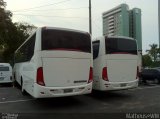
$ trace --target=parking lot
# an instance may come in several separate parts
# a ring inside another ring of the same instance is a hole
[[[1,84],[0,91],[0,112],[7,113],[34,113],[38,114],[45,113],[86,113],[84,114],[90,113],[94,113],[92,114],[99,113],[160,113],[160,85],[150,83],[148,84],[142,84],[136,89],[125,90],[110,92],[103,92],[93,91],[93,93],[88,95],[77,96],[71,97],[53,98],[43,99],[35,99],[28,95],[25,96],[21,94],[21,90],[15,87],[3,86]]]

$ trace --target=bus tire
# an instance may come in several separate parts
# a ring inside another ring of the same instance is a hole
[[[17,87],[15,88],[21,89],[21,87],[15,79],[13,82],[13,87]]]
[[[21,76],[21,89],[22,95],[27,95],[27,93],[23,87],[24,83],[23,85],[23,80]]]

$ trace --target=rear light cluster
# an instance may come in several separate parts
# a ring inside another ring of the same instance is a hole
[[[37,84],[38,84],[42,86],[45,86],[43,72],[43,68],[41,67],[40,66],[37,70],[37,80],[36,78]]]
[[[89,78],[88,83],[92,82],[93,80],[93,69],[94,68],[90,67]]]
[[[107,67],[104,67],[102,70],[102,79],[106,81],[108,81],[108,76]]]
[[[140,75],[139,71],[139,67],[137,65],[137,68],[136,79],[139,79],[139,75]]]

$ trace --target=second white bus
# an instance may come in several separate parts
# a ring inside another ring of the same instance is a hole
[[[22,92],[25,91],[31,95],[36,98],[55,97],[69,96],[86,94],[91,93],[92,89],[92,70],[93,60],[91,51],[92,47],[91,39],[90,34],[85,32],[67,29],[50,27],[44,27],[42,28],[38,28],[35,33],[32,34],[15,52],[15,57],[14,74],[15,80],[22,88]]]
[[[0,63],[0,84],[3,83],[12,83],[13,82],[12,73],[12,68],[10,64],[8,63]]]
[[[107,90],[118,90],[125,89],[134,88],[138,86],[138,62],[137,45],[136,40],[132,39],[132,38],[116,36],[117,37],[112,36],[108,37],[109,36],[106,36],[98,38],[97,39],[93,41],[93,59],[94,57],[93,66],[93,80],[94,78],[93,85],[93,89],[98,90],[104,91]]]

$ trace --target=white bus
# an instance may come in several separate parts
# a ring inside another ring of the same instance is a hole
[[[48,27],[37,28],[36,32],[31,35],[15,52],[15,57],[14,74],[15,80],[22,88],[22,93],[25,92],[29,93],[32,96],[36,98],[55,97],[78,95],[91,93],[92,89],[93,73],[92,68],[93,66],[92,46],[91,38],[89,33],[75,30],[60,28]]]
[[[13,82],[12,75],[12,68],[10,64],[8,63],[0,63],[0,83],[12,83]]]
[[[134,88],[138,86],[138,64],[137,45],[136,40],[132,39],[132,38],[117,36],[105,36],[98,38],[93,41],[93,59],[94,57],[93,66],[93,89],[98,90],[104,91],[109,90],[118,90],[125,89]]]

